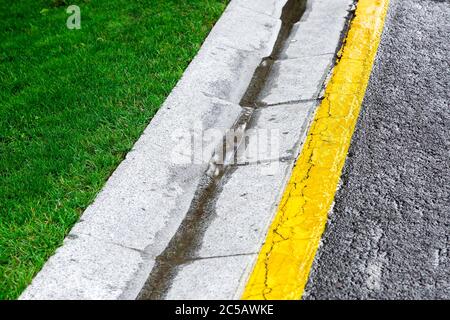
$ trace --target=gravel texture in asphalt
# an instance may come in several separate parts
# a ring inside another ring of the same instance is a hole
[[[384,32],[359,120],[342,177],[342,184],[336,196],[335,204],[304,295],[304,299],[450,299],[450,87],[450,40],[450,1],[414,0],[391,0]]]

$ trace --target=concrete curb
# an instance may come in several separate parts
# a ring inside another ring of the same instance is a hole
[[[329,47],[336,48],[350,0],[333,0],[335,11],[323,10],[329,7],[327,1],[316,0],[308,8],[304,17],[295,27],[282,58],[275,62],[272,73],[261,92],[260,102],[269,106],[253,110],[243,109],[239,104],[263,59],[271,55],[282,27],[281,12],[287,0],[233,0],[215,26],[181,79],[126,158],[118,167],[92,205],[88,208],[60,247],[19,299],[135,299],[148,282],[156,275],[168,278],[157,282],[168,284],[156,296],[160,298],[198,298],[223,299],[239,297],[274,214],[298,153],[325,79],[334,57]],[[200,158],[208,161],[196,161],[197,154],[190,147],[184,148],[183,133],[212,129],[226,130],[239,124],[248,111],[250,115],[244,129],[260,128],[282,130],[285,138],[281,140],[283,159],[269,159],[239,167],[229,166],[216,186],[218,191],[207,205],[213,205],[213,212],[201,222],[201,236],[185,261],[176,266],[172,273],[161,272],[161,260],[173,246],[180,250],[177,236],[186,233],[186,221],[197,201],[197,196],[211,167],[211,160],[216,149],[222,142],[223,136],[214,136]],[[304,27],[320,36],[321,24],[316,21],[329,21],[337,26],[321,42],[315,42],[312,56],[304,46],[295,49],[295,44],[302,40]],[[264,172],[264,167],[277,163],[279,169],[276,174]],[[173,159],[186,159],[195,160],[188,164],[176,164]]]

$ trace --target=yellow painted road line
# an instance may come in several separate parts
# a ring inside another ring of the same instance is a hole
[[[361,107],[382,33],[389,0],[360,0],[343,47],[340,53],[340,59],[333,71],[332,77],[325,90],[325,97],[319,106],[310,128],[302,151],[293,170],[292,175],[281,201],[277,214],[271,226],[265,242],[259,254],[257,262],[244,291],[243,299],[301,299],[317,249],[327,221],[327,216],[332,204]]]

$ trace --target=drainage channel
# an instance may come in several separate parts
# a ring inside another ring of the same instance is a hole
[[[217,149],[201,182],[189,209],[182,223],[164,251],[156,258],[155,265],[138,297],[139,300],[157,300],[164,299],[172,281],[176,275],[180,266],[196,259],[195,254],[201,244],[205,231],[210,223],[215,217],[215,204],[223,186],[232,174],[236,167],[231,164],[236,163],[237,149],[242,142],[254,111],[264,105],[257,100],[269,77],[274,63],[279,60],[284,47],[295,23],[300,20],[306,8],[306,0],[289,0],[283,8],[280,18],[282,22],[278,36],[271,54],[263,59],[256,69],[249,85],[239,104],[243,109],[241,115],[232,128],[234,142],[226,141],[229,137],[224,137],[223,144]],[[224,159],[224,161],[217,160]]]

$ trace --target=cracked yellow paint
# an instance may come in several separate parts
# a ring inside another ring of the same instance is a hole
[[[356,11],[343,47],[339,52],[340,58],[333,71],[332,77],[325,90],[325,97],[318,108],[310,128],[304,145],[282,199],[276,216],[271,226],[265,242],[260,252],[254,269],[245,288],[243,299],[301,299],[316,252],[327,221],[328,213],[331,207],[363,100],[382,33],[389,0],[359,0]]]

